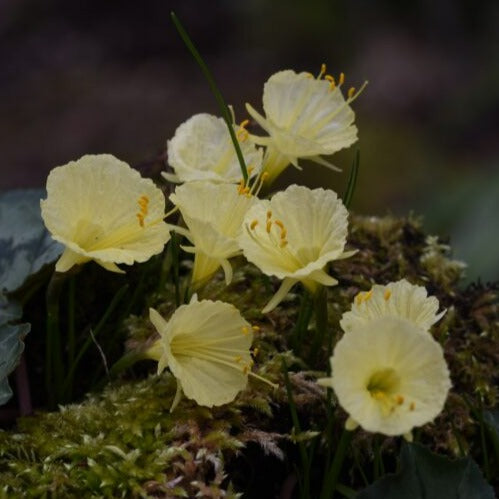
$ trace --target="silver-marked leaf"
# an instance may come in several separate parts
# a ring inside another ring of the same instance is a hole
[[[10,292],[19,288],[29,276],[36,273],[45,265],[52,262],[62,253],[63,247],[52,239],[45,227],[40,212],[40,201],[45,195],[45,191],[40,189],[30,189],[28,190],[15,190],[0,194],[0,291]]]

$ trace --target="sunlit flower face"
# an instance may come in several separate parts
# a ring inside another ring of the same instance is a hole
[[[206,282],[221,265],[224,270],[227,283],[231,282],[232,272],[229,259],[241,253],[237,239],[242,229],[242,225],[245,214],[255,201],[255,197],[243,188],[230,184],[216,184],[209,182],[193,182],[177,187],[175,193],[170,196],[170,200],[178,207],[189,230],[188,236],[193,244],[192,248],[183,248],[195,254],[195,258],[192,281],[195,287]]]
[[[178,182],[188,182],[202,180],[225,183],[237,183],[241,177],[240,165],[226,124],[223,119],[203,113],[194,115],[178,127],[173,138],[168,141],[168,162],[175,171],[175,175],[164,173],[165,179]],[[260,171],[262,160],[262,151],[256,148],[254,144],[248,140],[248,132],[243,127],[234,127],[245,162],[251,174],[255,175]]]
[[[374,285],[370,291],[358,293],[352,305],[351,311],[345,313],[340,322],[342,329],[347,332],[356,327],[380,317],[400,317],[408,320],[426,331],[445,314],[445,310],[438,314],[439,302],[435,297],[428,297],[424,287],[411,284],[406,279],[384,285]]]
[[[74,265],[93,260],[108,270],[122,272],[116,264],[131,264],[148,260],[153,255],[161,252],[169,237],[169,232],[164,220],[165,199],[160,189],[155,186],[152,180],[142,178],[139,173],[123,162],[110,155],[87,155],[78,160],[52,170],[47,178],[47,198],[41,201],[41,212],[45,225],[55,239],[67,247],[55,266],[58,272],[65,272]]]
[[[150,319],[160,335],[159,347],[151,350],[158,352],[158,370],[159,374],[167,365],[178,382],[182,391],[188,398],[193,399],[200,405],[211,407],[220,405],[233,401],[239,391],[246,387],[248,374],[252,364],[250,348],[254,334],[249,323],[243,319],[240,313],[233,305],[217,301],[204,300],[180,306],[167,322],[155,309],[150,309]]]
[[[291,70],[281,71],[271,76],[264,86],[263,99],[263,106],[265,117],[261,115],[250,105],[246,104],[247,111],[268,134],[268,137],[257,137],[252,135],[251,139],[258,144],[267,146],[264,167],[270,176],[269,181],[273,180],[280,172],[290,164],[298,166],[298,158],[306,158],[330,167],[335,168],[320,157],[323,155],[329,155],[354,143],[357,139],[357,129],[354,124],[354,113],[349,104],[354,100],[359,93],[350,88],[346,100],[341,90],[345,76],[341,75],[338,81],[326,74],[324,65],[319,75],[316,79],[309,73],[296,73]]]
[[[320,188],[313,190],[302,186],[292,185],[285,190],[274,195],[270,201],[264,200],[256,202],[248,211],[244,220],[244,228],[239,238],[239,242],[246,258],[257,266],[267,275],[273,275],[283,280],[282,286],[263,311],[267,312],[271,310],[280,302],[295,283],[300,281],[313,292],[318,284],[333,286],[338,282],[324,271],[324,267],[328,262],[350,256],[354,252],[344,252],[347,233],[347,219],[348,213],[346,209],[333,191]]]
[[[366,430],[387,435],[408,435],[412,429],[432,421],[442,410],[451,384],[448,370],[441,347],[431,336],[408,320],[391,317],[382,317],[362,325],[358,324],[350,331],[346,333],[338,343],[331,358],[332,378],[321,380],[321,384],[333,387],[340,404],[350,416],[349,425],[356,423]]]

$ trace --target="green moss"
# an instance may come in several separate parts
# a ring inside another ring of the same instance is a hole
[[[316,378],[325,375],[328,354],[325,347],[310,366],[289,351],[288,342],[298,314],[299,296],[291,293],[273,313],[264,316],[259,312],[279,284],[241,260],[237,264],[233,283],[226,288],[220,275],[200,292],[200,297],[229,301],[239,307],[245,317],[260,328],[254,344],[259,350],[256,360],[256,372],[281,386],[275,390],[260,381],[250,380],[249,386],[233,403],[214,409],[199,407],[185,398],[172,415],[169,410],[175,390],[175,382],[169,374],[120,380],[109,385],[101,393],[89,395],[85,403],[63,406],[57,413],[42,413],[19,420],[15,430],[0,432],[0,473],[3,497],[193,497],[198,494],[204,497],[238,497],[234,490],[247,491],[252,474],[272,473],[273,482],[278,483],[299,463],[294,442],[299,439],[314,439],[325,426],[327,408],[323,389],[315,383]],[[349,245],[359,250],[353,258],[333,263],[330,270],[341,283],[328,291],[329,322],[335,341],[340,338],[339,319],[359,291],[369,289],[373,283],[386,283],[404,277],[414,283],[424,285],[448,311],[432,332],[442,345],[452,374],[453,388],[444,411],[435,422],[422,428],[415,436],[433,449],[453,456],[466,449],[480,461],[479,427],[471,415],[469,405],[491,408],[498,405],[497,365],[499,356],[498,285],[473,285],[461,291],[458,286],[463,266],[448,257],[449,248],[436,238],[427,236],[416,219],[353,217]],[[372,456],[373,436],[357,430],[350,456],[349,479],[354,486],[360,485],[358,467]],[[128,348],[136,348],[156,334],[145,316],[127,319]],[[305,433],[297,436],[292,427],[281,371],[283,358],[292,372],[290,377],[294,399]],[[146,301],[167,316],[174,310],[172,289],[167,288],[165,292],[151,294]],[[396,452],[397,439],[383,439],[383,447],[387,457]],[[345,418],[343,411],[335,406],[338,422]],[[154,372],[155,364],[145,362],[142,367]],[[249,497],[261,495],[261,490],[253,489]],[[305,340],[302,352],[307,352],[310,345]],[[317,453],[325,452],[319,442]]]

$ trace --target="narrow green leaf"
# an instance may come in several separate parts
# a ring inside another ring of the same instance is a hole
[[[345,193],[343,197],[343,203],[347,209],[350,207],[354,193],[356,185],[360,163],[360,152],[361,151],[357,150],[355,156],[350,172],[350,174],[347,186]]]
[[[223,118],[227,126],[237,155],[244,181],[248,181],[248,174],[243,155],[236,136],[233,126],[232,116],[228,107],[224,100],[222,95],[215,82],[214,78],[188,34],[178,18],[174,12],[171,12],[171,19],[184,43],[202,71],[219,106]]]

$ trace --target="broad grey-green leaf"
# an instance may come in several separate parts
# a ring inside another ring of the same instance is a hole
[[[18,324],[16,325],[4,324],[0,326],[0,405],[4,404],[9,400],[12,395],[12,391],[8,383],[7,376],[14,370],[18,364],[22,353],[24,349],[24,339],[30,330],[30,324]]]
[[[395,474],[385,476],[364,490],[358,495],[358,499],[464,499],[494,499],[494,492],[484,479],[478,465],[469,457],[453,460],[434,454],[424,447],[416,444],[405,444],[402,448],[400,459],[400,471]]]
[[[45,196],[45,191],[40,189],[31,189],[27,190],[15,190],[0,194],[0,291],[12,292],[21,286],[29,276],[36,273],[45,265],[53,261],[62,253],[63,247],[52,239],[45,227],[40,212],[40,199]]]

